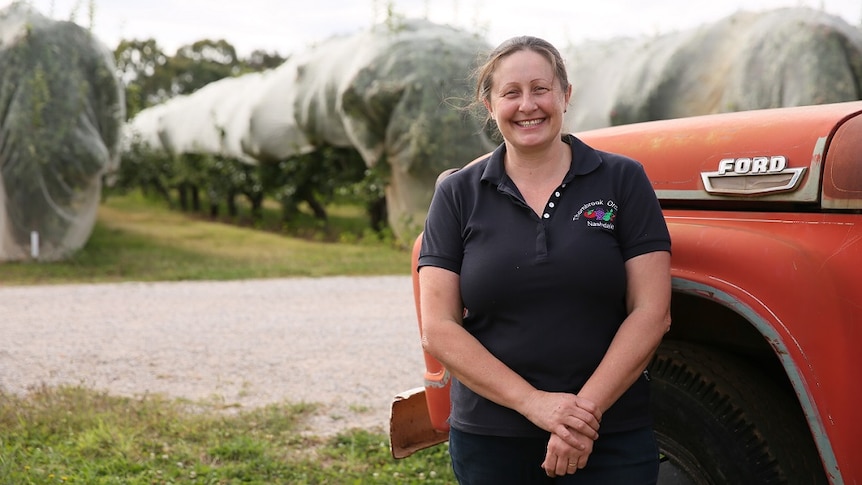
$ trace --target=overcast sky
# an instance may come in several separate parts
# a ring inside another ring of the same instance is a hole
[[[120,39],[141,39],[154,38],[167,53],[173,54],[178,47],[203,39],[226,39],[244,56],[257,48],[286,55],[337,34],[347,34],[365,29],[386,17],[386,6],[391,4],[397,13],[409,17],[419,17],[464,28],[482,34],[494,45],[512,36],[528,34],[543,37],[560,47],[588,39],[598,40],[623,35],[634,36],[665,33],[689,28],[727,16],[741,9],[756,11],[776,8],[806,6],[840,16],[853,25],[859,25],[862,18],[862,0],[724,0],[709,2],[692,0],[334,0],[28,0],[30,4],[46,16],[61,20],[73,20],[85,27],[92,27],[96,35],[112,49]],[[0,0],[0,8],[9,5],[12,0]],[[92,19],[89,6],[92,2],[95,6]]]

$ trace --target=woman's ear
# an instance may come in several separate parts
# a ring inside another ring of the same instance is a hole
[[[493,117],[493,112],[490,104],[488,100],[487,99],[483,99],[483,104],[487,110],[489,114],[489,115]]]

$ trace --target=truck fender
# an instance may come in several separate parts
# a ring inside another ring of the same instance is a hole
[[[812,354],[810,349],[818,347],[804,345],[810,334],[796,332],[791,334],[787,328],[800,329],[807,325],[786,325],[789,320],[808,322],[812,333],[824,331],[824,326],[836,325],[844,318],[835,310],[842,307],[833,301],[841,293],[829,288],[832,284],[815,263],[818,259],[809,256],[807,248],[793,241],[779,237],[774,233],[682,222],[669,220],[674,246],[672,265],[673,289],[674,293],[685,293],[708,299],[729,308],[747,320],[769,343],[793,387],[814,439],[827,473],[832,476],[839,476],[837,461],[824,422],[835,422],[831,404],[821,389],[847,389],[848,382],[824,384],[824,380],[845,379],[818,366],[819,362],[832,360],[829,356]],[[813,280],[820,286],[816,305],[800,305],[800,298],[811,295],[789,295],[781,290],[788,288],[808,288]],[[845,352],[837,346],[824,352]],[[848,354],[839,361],[858,360]],[[840,328],[833,328],[835,336],[842,334]]]

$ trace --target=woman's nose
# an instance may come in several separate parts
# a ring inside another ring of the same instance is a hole
[[[523,112],[528,112],[533,111],[536,107],[536,103],[531,93],[523,94],[519,108]]]

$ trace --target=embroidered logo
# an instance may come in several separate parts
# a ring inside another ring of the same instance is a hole
[[[612,222],[616,216],[613,210],[596,209],[596,210],[591,209],[584,212],[582,215],[588,219],[593,219],[597,221]]]
[[[576,221],[583,217],[586,221],[587,227],[596,227],[610,230],[614,230],[615,226],[614,223],[619,210],[617,204],[613,201],[597,200],[584,204],[575,215],[572,220]]]

